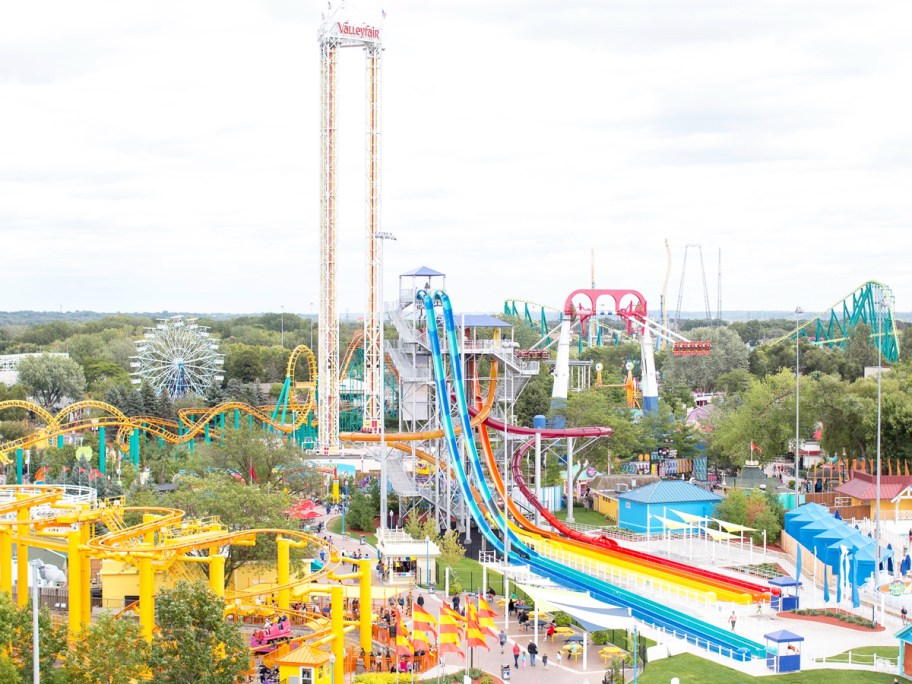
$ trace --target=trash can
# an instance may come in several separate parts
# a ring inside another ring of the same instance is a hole
[[[501,665],[501,679],[504,681],[509,681],[511,674],[511,669],[509,665]]]

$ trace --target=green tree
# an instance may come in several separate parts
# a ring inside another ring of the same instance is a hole
[[[379,510],[379,506],[375,507],[370,493],[366,493],[360,488],[351,488],[350,492],[349,501],[345,513],[345,520],[350,529],[368,532],[373,532],[376,528],[375,520]]]
[[[226,474],[211,473],[203,478],[184,476],[178,477],[178,489],[162,496],[160,505],[168,506],[184,510],[189,518],[202,518],[216,516],[231,530],[266,528],[281,529],[297,529],[297,524],[284,514],[291,504],[287,493],[265,486],[247,485]],[[225,572],[226,584],[236,569],[247,563],[259,561],[273,561],[276,556],[276,546],[274,538],[261,534],[255,546],[229,546],[227,554]],[[306,549],[294,549],[292,557],[299,558],[306,554]]]
[[[35,397],[36,402],[50,410],[64,398],[80,399],[85,391],[86,383],[82,368],[74,361],[66,357],[43,354],[42,355],[25,357],[18,363],[19,382],[24,385],[30,396]]]
[[[666,382],[684,385],[692,389],[713,390],[719,377],[736,369],[748,369],[749,353],[744,343],[735,331],[729,328],[712,327],[714,328],[696,328],[688,333],[690,339],[708,341],[712,343],[712,351],[709,355],[686,356],[668,355],[662,365],[663,376]]]
[[[238,380],[242,382],[253,382],[263,377],[263,368],[258,347],[247,344],[233,344],[226,348],[224,365],[226,378]]]
[[[181,581],[172,589],[163,590],[156,601],[158,631],[153,639],[150,662],[153,682],[157,684],[183,684],[188,681],[202,684],[234,684],[248,667],[250,654],[237,623],[226,621],[223,616],[225,603],[223,599],[211,593],[202,582],[190,583]]]
[[[149,666],[150,646],[143,637],[138,623],[130,620],[118,619],[106,611],[97,616],[74,642],[67,655],[64,666],[72,684],[127,684],[140,679]]]
[[[283,468],[290,465],[303,463],[303,453],[284,438],[282,434],[273,433],[244,425],[238,429],[225,428],[223,443],[211,443],[199,448],[217,466],[238,472],[249,483],[255,481],[262,485],[277,484],[282,478]]]
[[[452,567],[462,559],[465,555],[465,548],[460,544],[457,530],[448,530],[437,542],[440,553],[440,558],[445,567]]]

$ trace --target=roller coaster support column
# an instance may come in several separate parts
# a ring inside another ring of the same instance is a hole
[[[27,524],[19,524],[17,527],[17,606],[22,607],[27,606],[29,595],[28,589],[29,585],[29,574],[30,572],[28,546],[22,542],[29,529]],[[20,523],[27,522],[30,518],[30,509],[24,508],[17,511],[17,519]]]
[[[9,526],[4,526],[0,531],[0,564],[3,564],[0,568],[0,592],[12,596],[12,532]]]
[[[105,427],[100,427],[98,431],[99,447],[98,453],[99,455],[99,470],[104,476],[106,473],[106,432]]]
[[[61,450],[64,446],[64,436],[65,435],[61,434],[57,436],[57,448]]]
[[[343,606],[343,586],[333,586],[331,589],[331,630],[333,635],[331,651],[335,657],[336,666],[333,670],[333,684],[344,684],[344,659]]]
[[[20,448],[16,448],[16,484],[21,486],[23,477],[23,450]]]
[[[153,637],[155,608],[154,600],[154,573],[151,556],[143,555],[139,560],[140,623],[142,635],[147,641],[151,642]],[[150,546],[154,544],[154,530],[144,533],[144,543]],[[146,514],[143,518],[144,523],[152,522],[157,516]]]
[[[91,564],[89,556],[87,552],[81,550],[81,573],[80,580],[82,624],[88,626],[91,622]],[[91,528],[86,523],[79,526],[80,532],[81,549],[85,549],[89,541]]]
[[[358,561],[360,573],[359,588],[359,616],[360,646],[365,652],[369,652],[372,648],[372,622],[371,618],[372,608],[372,596],[371,585],[372,581],[371,570],[371,559],[367,558]]]
[[[82,574],[81,568],[82,562],[82,555],[80,550],[81,536],[80,529],[67,532],[68,554],[68,584],[67,588],[68,594],[68,628],[71,637],[76,635],[82,630],[82,591],[80,586]]]
[[[573,441],[573,437],[567,437],[567,511],[566,522],[570,523],[575,522],[573,514]]]
[[[215,546],[209,548],[209,587],[213,594],[217,596],[224,597],[225,593],[225,557],[221,555],[219,547]]]
[[[210,431],[210,427],[208,422],[207,422],[204,427],[204,435],[205,443],[209,444],[210,443],[211,443]]]
[[[276,541],[277,545],[277,584],[281,587],[287,585],[290,581],[290,552],[291,540],[279,536]],[[284,611],[289,609],[290,601],[290,592],[288,588],[278,590],[278,606],[279,610]]]
[[[535,435],[535,490],[536,498],[541,502],[541,433],[537,432]],[[541,526],[541,513],[536,507],[535,518],[535,522],[536,526]]]
[[[140,457],[139,430],[136,427],[130,437],[130,454],[133,465],[139,467]]]
[[[239,429],[239,417],[240,415],[239,410],[235,409],[234,412],[234,429],[237,430]]]

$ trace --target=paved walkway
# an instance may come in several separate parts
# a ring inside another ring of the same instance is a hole
[[[650,590],[650,598],[710,623],[729,629],[729,616],[735,611],[737,632],[760,643],[765,643],[764,634],[784,628],[805,637],[802,647],[802,669],[841,666],[815,663],[812,659],[839,654],[860,646],[884,646],[884,657],[896,657],[897,642],[893,635],[901,626],[899,616],[888,613],[886,632],[859,632],[841,627],[775,617],[765,605],[759,612],[756,606],[737,605],[721,602],[696,602]],[[556,654],[564,641],[559,637],[554,644],[546,640],[544,630],[540,630],[538,643],[539,653],[535,669],[530,666],[517,671],[513,666],[512,647],[517,641],[524,650],[533,639],[534,633],[521,631],[514,618],[509,621],[507,630],[509,641],[503,656],[492,638],[492,651],[474,648],[474,666],[499,675],[503,665],[510,665],[512,680],[537,684],[552,681],[557,674],[561,681],[595,684],[603,679],[605,665],[598,655],[601,646],[589,644],[586,661],[556,662]],[[765,563],[777,563],[794,576],[795,567],[784,554],[770,551],[765,555],[758,549],[741,548],[738,544],[709,543],[681,540],[662,541],[654,540],[649,544],[624,542],[624,546],[721,572],[743,579],[747,576],[725,568],[732,566]],[[738,663],[726,657],[711,653],[641,624],[640,632],[668,648],[670,655],[689,652],[756,676],[770,674],[762,660],[749,663]],[[805,577],[801,595],[802,607],[835,606],[835,594],[829,604],[824,603],[821,589],[814,586],[811,579]],[[319,536],[326,536],[343,551],[376,554],[376,549],[345,536],[334,534],[325,529]],[[454,671],[466,665],[450,653],[445,658],[448,671]],[[426,606],[436,606],[442,598],[438,595],[425,595]],[[841,607],[849,609],[849,592],[845,592]],[[499,629],[505,622],[502,615],[494,621]],[[541,657],[548,654],[547,670],[542,664]],[[316,519],[326,522],[338,513]]]

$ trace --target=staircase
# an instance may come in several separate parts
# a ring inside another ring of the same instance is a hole
[[[387,476],[389,484],[395,493],[400,496],[412,497],[421,496],[423,493],[415,483],[411,475],[406,472],[401,456],[392,454],[387,456]]]

